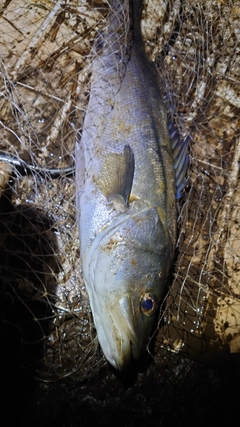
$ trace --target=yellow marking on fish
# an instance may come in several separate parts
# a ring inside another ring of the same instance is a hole
[[[131,193],[129,197],[129,204],[135,201],[141,200],[140,199],[140,197],[136,196],[136,195]]]
[[[159,166],[159,158],[157,153],[153,147],[151,145],[148,149],[149,159],[151,163],[156,181],[157,186],[156,190],[160,197],[163,193],[164,195],[165,189],[164,176],[162,171],[160,167]]]
[[[166,219],[166,215],[163,209],[159,207],[157,207],[157,209],[158,215],[163,225],[165,223]]]

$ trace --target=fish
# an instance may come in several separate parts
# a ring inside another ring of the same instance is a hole
[[[108,25],[97,37],[92,65],[91,89],[81,135],[77,137],[75,153],[76,183],[76,203],[83,277],[91,308],[98,339],[104,355],[115,370],[122,372],[139,359],[146,348],[163,296],[175,253],[177,229],[177,199],[182,193],[187,164],[187,143],[180,144],[178,132],[169,120],[155,67],[147,58],[141,31],[141,0],[111,0]]]

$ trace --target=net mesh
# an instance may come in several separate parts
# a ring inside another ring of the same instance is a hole
[[[75,212],[75,189],[74,176],[67,176],[62,169],[74,164],[74,149],[77,131],[81,134],[82,123],[88,102],[90,87],[92,48],[95,38],[108,23],[109,3],[100,1],[43,1],[9,0],[0,2],[0,24],[2,36],[0,42],[0,125],[1,131],[0,154],[0,254],[1,300],[0,308],[1,336],[0,343],[3,360],[8,364],[19,364],[31,367],[39,378],[50,380],[68,377],[81,381],[96,377],[106,363],[99,348],[87,296],[82,278]],[[142,29],[148,58],[155,63],[163,88],[168,109],[183,136],[190,135],[190,162],[186,192],[179,204],[179,235],[173,272],[162,308],[156,332],[148,347],[158,368],[162,362],[162,352],[169,351],[204,359],[218,358],[221,353],[240,352],[240,308],[239,267],[240,245],[239,223],[240,195],[238,179],[240,148],[239,112],[240,104],[240,32],[239,27],[240,5],[238,1],[193,0],[179,1],[147,0],[144,4],[142,16]],[[36,170],[30,171],[6,164],[2,150],[35,166]],[[52,168],[60,168],[56,177],[50,173]]]

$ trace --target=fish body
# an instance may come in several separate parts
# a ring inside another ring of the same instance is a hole
[[[129,2],[112,0],[111,5],[111,13],[107,30],[101,35],[96,44],[96,54],[92,64],[92,77],[89,103],[84,122],[81,140],[76,143],[76,195],[81,255],[84,281],[88,294],[99,341],[104,354],[115,369],[122,370],[134,359],[138,359],[146,346],[161,299],[172,262],[176,240],[176,174],[174,169],[172,149],[169,134],[167,114],[159,87],[155,70],[146,57],[140,27],[140,15],[141,1],[135,0]]]

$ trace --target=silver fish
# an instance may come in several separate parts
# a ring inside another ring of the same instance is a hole
[[[128,1],[113,0],[109,3],[111,9],[108,27],[104,33],[99,35],[96,45],[96,54],[93,60],[90,98],[85,118],[81,140],[76,143],[76,196],[81,254],[84,280],[89,297],[98,339],[105,357],[118,370],[122,370],[134,359],[138,359],[145,347],[160,303],[173,258],[176,240],[176,185],[181,190],[186,164],[186,150],[179,156],[179,145],[174,128],[169,127],[176,147],[175,151],[178,164],[175,172],[166,111],[153,65],[147,59],[141,34],[140,21],[141,0]]]

